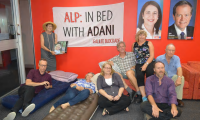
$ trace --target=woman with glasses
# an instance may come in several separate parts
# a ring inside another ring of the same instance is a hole
[[[128,106],[130,105],[131,101],[129,97],[124,95],[123,94],[124,89],[124,85],[120,76],[112,69],[112,65],[110,63],[106,62],[107,63],[104,63],[102,67],[101,72],[97,80],[97,88],[99,92],[100,96],[98,101],[98,105],[104,109],[102,113],[103,116],[107,114],[111,115],[121,111],[124,110],[129,111]]]

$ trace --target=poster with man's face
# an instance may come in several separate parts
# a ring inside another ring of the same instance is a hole
[[[169,28],[168,26],[168,39],[174,39],[185,40],[189,40],[193,39],[194,27],[195,23],[196,9],[197,0],[171,0],[170,7]]]
[[[147,39],[161,39],[162,20],[163,10],[163,0],[141,0],[138,2],[137,19],[137,28],[136,32],[141,31],[139,30],[144,30],[147,34],[146,40]]]

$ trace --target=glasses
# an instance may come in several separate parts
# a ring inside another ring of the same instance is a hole
[[[47,65],[44,65],[38,64],[42,67],[47,67]]]
[[[170,52],[175,52],[175,50],[172,50],[166,49]]]
[[[106,69],[112,69],[109,67],[103,67]]]

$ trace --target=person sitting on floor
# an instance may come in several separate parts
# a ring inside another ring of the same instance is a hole
[[[130,105],[131,101],[129,97],[122,94],[124,90],[124,85],[120,76],[112,69],[112,65],[108,62],[105,62],[102,67],[101,72],[97,79],[97,88],[100,94],[99,100],[98,101],[98,105],[104,109],[102,114],[103,116],[107,114],[111,115],[121,111],[125,109],[127,111],[129,111],[128,106]]]
[[[155,75],[153,75],[147,78],[145,87],[146,93],[147,96],[149,101],[143,102],[141,105],[141,110],[145,113],[146,113],[152,117],[150,120],[168,120],[174,117],[178,117],[180,116],[182,112],[181,112],[180,108],[177,108],[177,98],[175,89],[175,85],[172,79],[166,76],[165,75],[165,67],[164,63],[160,62],[161,61],[156,61],[154,65],[154,69]]]
[[[41,59],[39,62],[39,69],[34,69],[30,70],[30,71],[27,76],[26,83],[20,86],[20,87],[18,90],[19,99],[18,100],[15,104],[13,108],[10,110],[13,111],[9,113],[4,119],[5,120],[12,120],[16,117],[16,113],[22,108],[23,112],[22,111],[22,116],[25,117],[29,115],[29,113],[33,111],[35,107],[35,105],[34,103],[30,104],[34,96],[38,94],[39,92],[45,88],[48,89],[52,88],[52,80],[51,76],[47,73],[46,72],[47,64],[47,60],[45,59]]]
[[[49,112],[51,112],[57,107],[61,105],[61,108],[64,109],[68,107],[76,104],[88,98],[90,94],[95,93],[95,84],[91,82],[91,78],[95,75],[91,72],[90,72],[86,74],[85,79],[84,81],[84,79],[74,82],[76,83],[71,84],[69,88],[67,90],[64,96],[55,103],[51,108]]]

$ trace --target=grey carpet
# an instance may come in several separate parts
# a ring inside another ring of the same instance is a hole
[[[93,114],[92,120],[143,120],[143,114],[141,110],[140,109],[140,105],[131,104],[129,107],[130,111],[129,112],[123,111],[122,111],[117,114],[113,115],[109,115],[103,116],[101,114],[103,109],[102,108],[98,108],[94,115]],[[185,104],[185,105],[182,109],[183,113],[182,113],[181,117],[178,118],[178,120],[200,120],[200,101],[190,100],[183,100]],[[27,117],[23,117],[18,113],[15,120],[41,120],[47,115],[50,108],[61,96],[60,96],[48,103],[44,106],[32,114]],[[11,111],[5,108],[1,105],[0,106],[0,120],[1,120]]]

